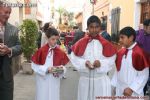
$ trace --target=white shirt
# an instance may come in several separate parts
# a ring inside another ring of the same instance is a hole
[[[116,86],[116,96],[123,96],[124,89],[129,88],[131,88],[133,91],[132,96],[140,96],[144,95],[143,93],[143,89],[148,79],[149,72],[149,68],[146,68],[141,71],[137,71],[133,66],[132,61],[132,55],[133,49],[132,51],[133,47],[137,44],[135,43],[129,47],[128,50],[127,56],[125,58],[125,54],[122,59],[120,71],[119,72],[115,72],[115,73],[112,80],[112,84],[115,88]]]

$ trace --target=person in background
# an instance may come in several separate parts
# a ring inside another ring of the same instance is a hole
[[[144,27],[144,29],[140,29],[138,32],[136,39],[137,42],[140,46],[141,47],[147,52],[150,54],[150,19],[146,19],[143,23]]]
[[[66,53],[67,55],[67,50],[65,44],[65,37],[60,37],[59,42],[60,40],[60,46],[59,44],[60,49]],[[67,78],[65,74],[64,73],[62,78],[65,79]]]
[[[73,46],[78,40],[79,40],[84,37],[85,33],[82,31],[78,29],[78,30],[75,31],[74,36],[72,43]]]
[[[66,32],[61,32],[60,35],[60,37],[64,37],[65,39],[66,34],[67,36]]]
[[[148,53],[149,53],[149,57],[150,55],[150,19],[146,19],[146,21],[145,19],[143,23],[144,27],[144,28],[139,30],[137,34],[136,40],[137,42],[140,46],[141,47]],[[147,84],[144,89],[144,93],[146,94],[146,92],[149,92],[149,96],[150,94],[150,73],[149,75],[149,79]]]
[[[142,24],[139,25],[139,30],[144,29],[144,25]]]
[[[71,36],[71,33],[69,29],[67,32],[67,35]]]
[[[73,29],[71,33],[70,32],[71,36],[74,36],[76,31],[80,30],[79,29],[78,26],[73,26]]]
[[[104,38],[109,41],[111,41],[111,36],[110,38],[109,32],[108,34],[106,30],[106,26],[103,22],[101,25],[101,30],[100,35]]]
[[[65,45],[65,38],[64,37],[60,37],[60,49],[67,53],[67,52]]]
[[[41,46],[41,40],[42,34],[42,30],[41,26],[39,32],[38,30],[38,35],[37,42],[38,50]]]
[[[10,16],[12,8],[8,6],[4,6],[4,2],[0,1],[0,28],[2,28],[0,32],[0,39],[1,37],[0,46],[0,100],[13,100],[14,83],[13,76],[12,65],[12,58],[21,54],[22,53],[22,49],[21,44],[19,40],[18,32],[19,32],[18,28],[14,26],[7,22]],[[6,1],[5,3],[7,4]]]

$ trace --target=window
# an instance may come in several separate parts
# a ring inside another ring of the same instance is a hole
[[[150,2],[147,1],[147,2],[142,3],[141,6],[141,22],[142,24],[144,20],[150,18]]]
[[[119,34],[118,36],[119,32],[119,28],[120,24],[119,26],[120,22],[120,8],[118,7],[114,9],[112,9],[111,14],[111,32],[112,36],[111,34],[112,40],[112,41],[117,42],[118,42],[119,38]]]

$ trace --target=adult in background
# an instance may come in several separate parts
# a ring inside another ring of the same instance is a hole
[[[41,42],[41,47],[45,45],[46,43],[47,45],[47,38],[45,34],[45,33],[50,26],[50,24],[49,23],[45,23],[42,30],[43,32],[42,31]]]
[[[0,100],[13,100],[13,91],[14,87],[13,74],[11,66],[12,58],[12,57],[20,55],[22,51],[18,36],[18,29],[14,26],[9,23],[8,22],[9,16],[10,18],[11,8],[9,7],[4,6],[4,2],[0,1],[0,25],[1,29],[0,34],[1,41],[0,46]]]
[[[73,41],[72,42],[72,46],[74,44],[79,40],[84,37],[85,33],[78,28],[78,29],[75,30]]]
[[[143,22],[144,28],[144,29],[139,30],[136,38],[137,43],[147,52],[150,54],[150,19],[148,19]]]
[[[37,42],[38,50],[41,46],[41,40],[42,34],[42,30],[41,26],[39,32],[38,30],[38,35]]]
[[[79,29],[78,26],[74,26],[72,32],[70,33],[72,37],[73,36],[74,36],[76,31],[80,30]]]
[[[149,53],[150,56],[150,19],[146,19],[143,23],[144,27],[144,29],[140,29],[137,34],[136,40],[137,42],[140,46],[141,47],[148,53]],[[144,94],[146,94],[147,89],[149,92],[150,95],[150,88],[149,89],[147,88],[150,87],[150,77],[150,73],[149,75],[149,79],[147,85],[148,86],[145,86],[144,90]]]
[[[111,41],[111,36],[110,38],[109,32],[108,34],[106,30],[106,26],[103,22],[101,25],[101,30],[100,35],[104,38],[109,41]]]

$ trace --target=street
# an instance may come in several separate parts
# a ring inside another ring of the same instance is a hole
[[[14,100],[34,100],[35,94],[35,79],[34,74],[32,75],[28,75],[24,74],[21,72],[18,73],[18,74],[14,76]],[[73,67],[68,67],[68,69],[66,75],[67,79],[62,79],[61,84],[60,93],[60,97],[61,99],[59,100],[76,100],[77,94],[78,78],[79,76],[77,71],[73,71]]]

